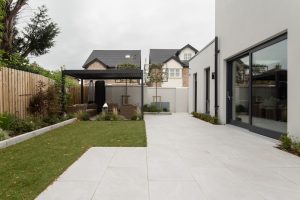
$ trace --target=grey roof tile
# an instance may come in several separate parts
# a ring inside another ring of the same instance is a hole
[[[111,68],[115,67],[120,64],[128,64],[126,63],[134,64],[141,68],[141,51],[139,50],[94,50],[83,65],[83,68],[86,68],[90,64],[96,60],[98,60],[104,64],[108,67]],[[130,58],[126,58],[127,55],[130,55]]]
[[[150,54],[149,63],[152,64],[161,64],[163,63],[168,59],[173,56],[175,56],[175,55],[179,49],[150,49]]]

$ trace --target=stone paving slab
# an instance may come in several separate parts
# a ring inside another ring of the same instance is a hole
[[[45,200],[71,200],[75,199],[86,200],[187,200],[249,200],[279,200],[284,199],[299,200],[300,194],[300,158],[275,148],[277,141],[255,134],[243,129],[228,125],[215,126],[191,117],[190,115],[182,113],[165,116],[145,116],[148,144],[148,148],[100,147],[91,148],[36,199]]]

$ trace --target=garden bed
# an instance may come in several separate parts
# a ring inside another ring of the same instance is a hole
[[[144,112],[145,115],[172,115],[172,113],[170,112]]]
[[[26,133],[10,138],[2,141],[0,141],[0,149],[6,148],[8,147],[16,144],[27,140],[32,138],[43,134],[50,131],[61,127],[75,122],[77,118],[73,118],[62,122],[39,129]]]

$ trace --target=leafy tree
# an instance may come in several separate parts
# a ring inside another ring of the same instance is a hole
[[[3,29],[3,33],[0,48],[6,52],[8,56],[18,53],[23,57],[27,57],[29,55],[39,56],[44,54],[48,52],[50,48],[54,46],[54,38],[59,34],[59,30],[56,23],[52,22],[51,18],[48,17],[47,13],[48,9],[44,6],[38,8],[38,10],[24,29],[25,30],[20,30],[16,27],[18,18],[23,7],[27,4],[28,0],[6,0],[4,4],[4,12],[5,14],[2,21],[4,26]]]
[[[128,63],[124,63],[126,64],[120,64],[118,65],[118,69],[137,69],[138,67],[136,65]],[[128,98],[128,92],[127,79],[124,81],[126,81],[125,84],[126,82],[126,86],[125,95],[126,97],[124,98]],[[131,83],[131,80],[130,81]],[[127,100],[128,102],[128,99]]]
[[[155,100],[156,105],[157,103],[158,84],[160,84],[167,80],[168,74],[163,70],[162,65],[158,65],[152,64],[149,68],[148,77],[149,83],[154,84],[155,84],[156,93]]]
[[[4,8],[5,4],[5,0],[0,0],[0,42],[1,44],[1,39],[3,35],[4,27],[4,25],[3,20],[5,16],[5,12]]]
[[[23,56],[21,57],[26,57],[30,54],[35,56],[39,56],[48,53],[49,49],[54,46],[54,39],[59,33],[59,29],[56,23],[53,23],[47,14],[47,8],[44,6],[38,8],[38,12],[35,13],[34,17],[31,18],[31,22],[25,27],[21,35],[17,37],[15,41],[18,52]]]
[[[13,53],[13,45],[17,32],[16,26],[17,22],[17,18],[20,12],[22,7],[27,4],[28,0],[6,0],[4,3],[4,12],[5,14],[2,22],[3,22],[4,27],[3,28],[3,33],[1,43],[1,49],[10,54]]]

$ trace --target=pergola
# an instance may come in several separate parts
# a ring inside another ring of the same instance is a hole
[[[62,80],[61,91],[64,98],[65,94],[65,75],[70,76],[81,80],[81,103],[83,103],[83,80],[99,80],[124,79],[136,79],[141,80],[141,108],[140,108],[143,115],[144,97],[144,87],[143,70],[137,69],[112,69],[110,70],[62,70]],[[65,112],[65,103],[63,103],[62,106],[62,111]]]

